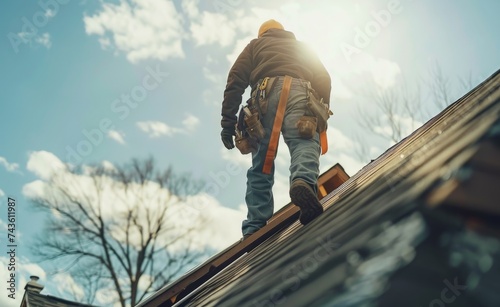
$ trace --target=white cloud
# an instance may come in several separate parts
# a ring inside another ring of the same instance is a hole
[[[180,132],[181,131],[177,128],[171,127],[166,124],[162,122],[156,121],[146,121],[142,122],[137,122],[137,126],[140,127],[138,128],[149,135],[149,137],[154,138],[162,136],[172,136],[175,134]]]
[[[200,13],[199,8],[198,10],[199,2],[198,0],[183,0],[182,3],[182,7],[183,11],[187,16],[190,19],[194,19],[199,17]]]
[[[395,123],[399,128],[401,130],[400,135],[402,139],[407,136],[423,125],[423,123],[419,121],[408,115],[404,115],[394,114],[393,119]],[[383,136],[387,139],[391,139],[392,135],[393,129],[388,123],[387,115],[383,114],[382,113],[380,122],[385,123],[385,125],[381,126],[376,126],[372,129],[377,133]],[[390,147],[395,144],[392,140],[389,144]]]
[[[255,37],[255,33],[262,21],[271,18],[277,19],[284,25],[285,29],[293,32],[299,41],[304,41],[319,57],[329,72],[332,78],[332,98],[337,99],[349,99],[356,96],[356,88],[352,89],[346,84],[357,84],[364,75],[372,78],[381,89],[387,89],[394,85],[401,72],[399,65],[392,60],[370,54],[370,49],[357,54],[348,62],[340,48],[343,42],[351,42],[355,34],[355,28],[361,25],[365,25],[373,17],[369,14],[364,14],[355,3],[335,4],[331,1],[324,0],[315,2],[314,8],[305,3],[290,3],[282,5],[276,5],[276,9],[260,8],[252,9],[254,16],[259,16],[250,22],[245,23],[246,27],[254,30],[244,40],[239,35],[233,51],[226,58],[232,63],[250,40]],[[329,16],[325,18],[317,12],[323,12]],[[379,41],[375,38],[372,42],[375,46]],[[323,31],[318,31],[318,29],[330,29]]]
[[[111,47],[112,44],[110,38],[106,37],[102,37],[98,39],[99,42],[101,46],[104,50],[106,50],[110,47]]]
[[[362,169],[367,164],[360,161],[351,154],[343,152],[333,150],[323,156],[321,159],[321,163],[320,168],[322,173],[338,162],[350,176],[352,176]]]
[[[29,276],[33,275],[38,276],[42,279],[46,279],[46,274],[43,268],[36,264],[32,263],[27,259],[16,254],[16,267],[15,278],[17,285],[15,289],[15,299],[12,299],[7,296],[12,293],[7,290],[7,285],[6,281],[10,278],[11,271],[8,270],[8,266],[10,262],[10,258],[2,255],[0,258],[0,275],[5,286],[0,287],[0,306],[5,307],[16,307],[20,306],[24,292],[24,287],[29,280]]]
[[[232,51],[226,57],[231,64],[251,39],[255,38],[257,30],[263,20],[274,18],[282,22],[287,30],[293,31],[299,39],[308,43],[318,54],[334,79],[332,94],[334,98],[351,98],[353,94],[342,80],[368,73],[382,90],[391,87],[400,73],[400,67],[391,60],[372,56],[364,51],[356,55],[352,61],[347,62],[339,47],[341,43],[352,40],[355,28],[366,23],[372,17],[361,15],[355,5],[332,5],[330,1],[318,1],[313,11],[306,4],[298,3],[280,5],[275,9],[255,8],[245,11],[243,5],[231,7],[231,11],[219,12],[199,9],[199,0],[186,0],[182,2],[182,11],[178,13],[172,1],[152,0],[142,2],[138,0],[122,0],[117,4],[106,3],[102,5],[102,10],[93,16],[85,16],[84,20],[87,34],[100,36],[101,47],[108,49],[111,45],[117,49],[126,53],[129,60],[135,62],[146,59],[164,59],[184,56],[181,45],[182,39],[189,39],[198,46],[215,44],[221,47],[234,46]],[[331,18],[318,18],[318,10],[327,11]],[[211,80],[215,77],[205,70],[205,76]],[[336,31],[317,31],[318,27]],[[188,22],[184,22],[181,12]]]
[[[80,302],[83,300],[85,293],[83,287],[76,282],[75,281],[70,274],[64,272],[56,275],[52,278],[52,282],[57,285],[57,289],[59,293],[66,294],[73,297],[76,301]]]
[[[177,222],[179,227],[189,227],[193,225],[192,223],[204,223],[203,231],[195,231],[192,235],[193,243],[197,246],[209,245],[217,250],[221,250],[225,248],[236,241],[241,238],[241,222],[246,218],[246,209],[242,210],[237,210],[225,207],[221,205],[214,196],[204,193],[190,197],[185,201],[188,209],[179,207],[181,213]]]
[[[0,287],[0,306],[5,307],[16,307],[20,306],[25,291],[24,288],[26,284],[30,281],[30,276],[38,276],[40,279],[36,282],[45,287],[40,294],[55,296],[71,300],[75,300],[74,296],[75,294],[80,301],[83,297],[83,290],[82,286],[77,284],[69,274],[65,273],[60,273],[50,276],[46,273],[46,269],[26,258],[18,255],[16,255],[16,268],[15,277],[17,285],[15,299],[11,299],[7,295],[11,293],[7,291],[7,287]],[[0,275],[5,282],[12,272],[7,270],[10,258],[4,256],[0,256]]]
[[[384,150],[376,146],[370,146],[368,152],[371,157],[377,157],[382,154]]]
[[[386,138],[391,138],[392,132],[393,130],[391,126],[387,125],[383,126],[377,126],[373,127],[373,131],[378,134],[382,135]]]
[[[187,134],[194,132],[200,123],[199,118],[191,114],[187,114],[185,118],[182,121],[182,127],[173,127],[159,121],[146,121],[136,122],[139,129],[148,134],[152,138],[164,136],[168,136],[170,137],[180,133]]]
[[[43,46],[48,49],[51,47],[52,43],[50,33],[46,32],[40,35],[34,34],[30,32],[21,32],[17,34],[19,38],[24,42],[22,43],[28,44],[32,47],[35,47],[39,45]]]
[[[206,66],[204,67],[203,68],[203,74],[206,79],[214,83],[218,83],[225,79],[224,78],[223,75],[215,72],[208,67]]]
[[[330,1],[320,1],[312,11],[307,5],[297,3],[284,5],[276,9],[256,8],[252,9],[254,14],[235,20],[235,27],[239,29],[245,29],[244,34],[236,35],[233,50],[225,56],[231,66],[249,42],[256,37],[255,33],[263,20],[271,18],[277,19],[284,25],[285,29],[293,32],[299,40],[306,42],[309,46],[319,57],[329,72],[332,79],[332,100],[345,99],[351,99],[356,96],[357,85],[365,76],[371,78],[380,89],[387,89],[395,85],[396,80],[401,75],[401,70],[398,64],[388,59],[377,57],[365,52],[355,56],[349,63],[340,50],[339,46],[351,33],[356,24],[356,15],[349,9],[333,6]],[[327,10],[330,17],[318,20],[317,9]],[[210,80],[217,77],[205,70],[205,77]],[[335,29],[335,31],[318,31],[317,28],[330,29]]]
[[[55,155],[49,152],[45,151],[37,151],[30,154],[27,165],[27,169],[42,179],[47,180],[53,175],[57,173],[66,169],[65,164],[58,159]]]
[[[31,198],[36,198],[40,195],[44,194],[45,185],[43,181],[41,180],[35,180],[29,184],[24,186],[22,191],[25,196]]]
[[[15,172],[18,170],[19,166],[20,165],[16,163],[12,163],[8,162],[6,158],[0,156],[0,165],[3,165],[7,171],[11,172]]]
[[[52,46],[51,38],[50,34],[46,32],[47,33],[44,33],[40,36],[38,36],[35,38],[35,42],[47,48],[48,49]]]
[[[329,146],[328,152],[320,157],[320,173],[325,171],[337,163],[341,164],[342,166],[351,177],[353,175],[367,164],[354,157],[355,145],[354,141],[337,128],[329,127],[327,131],[328,144]]]
[[[0,197],[1,199],[4,195],[5,197],[5,194],[3,190],[1,188],[0,190]]]
[[[46,13],[44,14],[47,18],[51,18],[55,16],[56,14],[56,12],[52,11],[54,10],[48,9],[44,12]]]
[[[219,5],[230,6],[230,3],[213,3],[216,12],[208,11],[201,11],[198,9],[200,0],[184,0],[182,4],[183,11],[189,19],[190,38],[192,39],[196,46],[215,45],[225,47],[233,45],[236,38],[239,33],[256,33],[255,28],[259,22],[257,16],[254,16],[243,10],[243,5],[234,5],[228,10],[217,9]]]
[[[223,47],[231,45],[233,43],[237,33],[236,32],[237,26],[225,15],[217,13],[204,12],[195,19],[200,21],[197,24],[193,19],[190,28],[191,34],[197,46],[212,44],[216,43]]]
[[[108,134],[108,137],[123,145],[124,143],[125,145],[124,134],[125,133],[115,130],[109,130],[107,134]]]
[[[227,150],[221,143],[221,148],[220,150],[222,159],[225,160],[230,161],[240,167],[247,169],[251,166],[252,162],[251,161],[251,154],[246,155],[242,155],[237,148],[233,148],[232,150]]]
[[[386,59],[376,58],[366,53],[362,53],[351,63],[350,67],[353,72],[361,74],[364,73],[369,73],[373,79],[376,84],[383,90],[385,90],[394,86],[398,77],[401,73],[401,70],[398,64]]]
[[[104,161],[101,162],[101,164],[104,168],[105,169],[109,171],[115,171],[116,169],[116,167],[109,161],[104,160]]]
[[[347,137],[343,132],[338,129],[334,127],[329,127],[327,130],[327,135],[329,143],[331,147],[331,149],[336,150],[349,151],[354,149],[354,144],[351,138]]]
[[[199,126],[200,122],[199,118],[193,115],[189,114],[187,116],[182,122],[183,125],[186,130],[191,132],[195,130]]]
[[[354,96],[353,95],[350,90],[344,82],[344,81],[340,79],[338,75],[332,75],[331,78],[332,82],[331,101],[335,101],[339,99],[350,99]]]
[[[186,35],[182,25],[183,20],[172,1],[162,0],[122,0],[117,4],[103,2],[101,11],[94,15],[84,17],[85,29],[87,34],[109,39],[100,40],[103,48],[107,48],[111,44],[119,51],[124,52],[130,62],[135,63],[143,60],[152,59],[165,60],[171,58],[183,58],[182,39]]]
[[[95,298],[99,305],[104,306],[121,306],[117,304],[116,303],[119,299],[118,295],[116,293],[112,287],[112,285],[109,285],[109,286],[101,288],[96,291],[96,295]],[[115,303],[114,305],[111,304]]]
[[[246,212],[224,207],[207,191],[189,197],[184,201],[180,201],[165,188],[154,182],[147,182],[142,188],[139,184],[130,186],[126,191],[111,178],[104,176],[99,179],[102,184],[101,190],[97,194],[94,182],[87,171],[82,174],[72,174],[66,169],[61,168],[56,181],[67,189],[69,195],[77,199],[85,206],[93,207],[100,203],[107,204],[101,207],[103,219],[117,226],[111,231],[116,238],[123,236],[123,221],[118,218],[130,206],[139,204],[145,209],[139,211],[138,218],[141,223],[147,223],[147,214],[159,212],[167,203],[169,207],[165,225],[174,226],[173,231],[167,232],[159,239],[161,243],[171,239],[178,231],[182,231],[196,225],[202,225],[204,231],[195,231],[189,234],[189,238],[194,248],[201,249],[205,247],[221,249],[233,243],[241,236],[241,222],[244,218]],[[23,193],[27,198],[46,197],[54,197],[58,199],[64,196],[46,182],[48,171],[46,166],[40,162],[40,156],[48,156],[55,160],[49,163],[56,166],[63,163],[51,153],[31,154],[28,169],[41,178],[27,184],[23,188]],[[137,233],[130,237],[133,242],[140,242],[141,235]],[[180,240],[179,244],[168,247],[174,250],[179,249],[184,241]],[[110,162],[105,163],[114,168]]]

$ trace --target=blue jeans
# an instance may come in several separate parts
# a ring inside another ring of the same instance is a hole
[[[274,160],[270,174],[264,174],[262,171],[279,100],[283,83],[283,77],[279,77],[268,99],[268,109],[261,122],[266,132],[265,136],[261,141],[257,151],[252,154],[252,165],[247,172],[247,188],[245,200],[248,208],[247,219],[243,221],[242,226],[243,235],[252,234],[264,226],[274,213],[274,203],[272,189],[274,182],[274,173],[275,169]],[[317,181],[319,174],[319,160],[320,152],[319,135],[316,131],[314,138],[306,139],[300,137],[296,125],[300,117],[306,113],[307,91],[304,81],[293,78],[281,131],[285,142],[288,146],[291,158],[289,184],[299,178],[310,184],[312,189],[317,193]]]

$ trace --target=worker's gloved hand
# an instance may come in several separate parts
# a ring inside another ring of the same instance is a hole
[[[234,137],[236,135],[234,127],[230,128],[226,127],[227,128],[223,128],[221,134],[221,138],[224,145],[227,149],[231,149],[235,147],[233,139],[233,135]]]

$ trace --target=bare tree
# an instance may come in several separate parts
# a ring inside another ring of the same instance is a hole
[[[358,105],[356,119],[363,132],[363,137],[354,134],[353,138],[358,139],[356,151],[358,158],[364,161],[368,159],[366,155],[368,151],[366,137],[377,137],[395,144],[400,141],[432,116],[447,107],[458,97],[456,88],[450,78],[444,75],[440,66],[436,63],[429,71],[428,76],[411,84],[405,79],[400,80],[399,85],[390,89],[382,90],[373,84],[364,85],[364,97],[366,102],[375,105],[375,111]],[[473,87],[472,77],[469,73],[468,78],[457,78],[460,85],[459,90],[465,92]]]
[[[169,215],[180,215],[182,210],[175,211],[175,206],[179,207],[186,196],[191,195],[200,190],[201,182],[192,180],[186,175],[176,176],[170,168],[165,171],[157,171],[152,158],[142,162],[135,160],[129,165],[121,167],[97,166],[80,168],[76,170],[66,169],[54,175],[44,183],[44,193],[33,198],[35,206],[48,212],[50,217],[45,230],[34,250],[44,259],[56,261],[60,269],[68,271],[85,289],[86,303],[92,304],[99,290],[112,288],[121,306],[134,306],[148,294],[170,282],[198,260],[205,252],[194,247],[190,239],[190,233],[201,226],[200,223],[186,227],[179,227]]]
[[[368,98],[376,107],[376,112],[371,112],[358,106],[358,112],[359,116],[356,116],[359,125],[366,131],[395,143],[399,141],[405,136],[404,134],[407,129],[414,129],[423,116],[423,111],[421,93],[419,84],[413,91],[409,89],[407,82],[403,82],[401,87],[383,91],[371,88],[371,92],[365,94]]]

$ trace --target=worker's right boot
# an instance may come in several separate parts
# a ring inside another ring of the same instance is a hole
[[[300,208],[300,216],[299,221],[304,225],[306,225],[323,212],[323,208],[319,201],[317,196],[307,182],[299,179],[293,181],[290,190],[290,197],[293,203]]]

